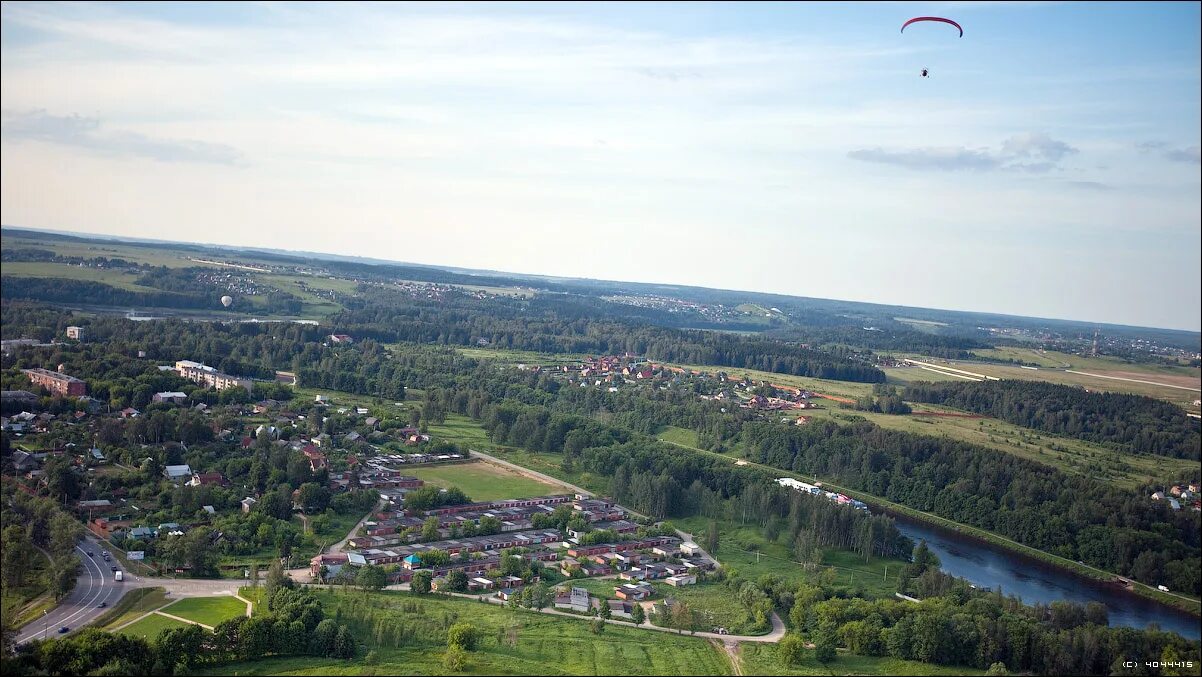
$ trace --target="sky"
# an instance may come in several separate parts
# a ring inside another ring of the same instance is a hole
[[[692,285],[827,298],[1195,330],[1202,326],[1200,3],[536,3],[526,4],[4,3],[0,10],[1,106],[0,222],[10,226],[311,251],[524,273]],[[927,21],[899,30],[906,18],[926,15],[953,17],[965,30]]]

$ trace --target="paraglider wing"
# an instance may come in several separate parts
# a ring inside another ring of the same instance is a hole
[[[959,30],[959,36],[963,38],[963,29],[959,24],[952,20],[946,18],[936,17],[915,17],[905,22],[901,28],[901,32],[904,32],[905,28],[911,24],[918,22],[927,21],[941,22],[949,24],[955,27]]]

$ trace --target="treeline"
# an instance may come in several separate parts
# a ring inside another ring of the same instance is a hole
[[[1192,511],[1172,511],[1135,493],[1063,473],[1026,459],[961,442],[884,429],[866,422],[843,426],[825,420],[802,427],[754,423],[743,425],[742,443],[751,460],[799,473],[830,478],[833,482],[965,524],[985,529],[1020,543],[1146,582],[1197,595],[1201,589],[1199,515]]]
[[[223,292],[218,291],[185,293],[132,291],[96,282],[61,278],[39,278],[11,276],[6,275],[0,278],[4,299],[22,299],[75,304],[87,304],[141,308],[201,309],[215,310],[222,309],[220,301]]]
[[[0,534],[0,542],[3,551],[0,555],[0,578],[6,603],[17,590],[26,586],[42,587],[50,592],[57,601],[72,590],[76,582],[79,561],[75,553],[75,546],[83,531],[82,526],[52,499],[32,496],[17,489],[14,483],[4,482],[0,514],[4,526]],[[45,562],[41,569],[40,580],[34,581],[34,562]],[[5,616],[18,613],[20,609],[8,609],[3,609]],[[42,552],[49,556],[50,561],[46,562]],[[8,464],[7,449],[4,461]]]
[[[3,672],[7,675],[158,675],[189,674],[195,670],[237,661],[253,661],[272,656],[315,656],[350,659],[358,653],[358,643],[347,626],[332,618],[327,618],[320,602],[311,591],[292,588],[290,580],[279,585],[268,598],[268,612],[249,617],[241,616],[221,622],[211,632],[198,625],[164,629],[153,641],[89,628],[71,637],[30,642],[18,647],[14,656],[5,651]]]
[[[59,255],[50,250],[34,248],[7,248],[0,251],[0,261],[7,262],[23,262],[60,263],[70,265],[81,265],[88,264],[95,267],[110,268],[129,268],[137,270],[152,268],[148,265],[119,258],[110,258],[102,256],[93,257],[65,256]]]
[[[400,341],[449,345],[475,345],[482,340],[493,347],[555,353],[618,354],[629,352],[655,360],[750,369],[803,376],[862,382],[885,382],[885,374],[868,363],[780,341],[712,332],[674,329],[615,318],[596,304],[571,302],[559,298],[539,296],[529,299],[449,299],[437,304],[400,299],[400,295],[371,291],[364,306],[333,316],[334,323],[349,333],[391,343]]]
[[[1189,419],[1179,407],[1164,401],[1140,395],[1087,391],[1077,387],[1033,381],[1005,380],[990,382],[962,382],[916,383],[907,388],[906,397],[910,400],[944,405],[994,417],[1025,427],[1099,443],[1121,446],[1136,452],[1196,460],[1202,459],[1202,434],[1198,421]]]
[[[1174,661],[1199,661],[1199,644],[1169,632],[1108,627],[1106,607],[1097,603],[1085,605],[1057,601],[1048,606],[1024,606],[1017,597],[1003,597],[999,592],[973,591],[964,580],[954,579],[950,588],[917,604],[893,599],[872,600],[836,597],[830,588],[803,584],[793,594],[789,615],[796,633],[814,643],[816,656],[833,670],[839,672],[841,659],[835,651],[839,645],[858,655],[883,656],[953,666],[965,666],[990,670],[989,674],[1029,673],[1057,675],[1178,674]],[[938,571],[939,561],[921,545],[903,575],[914,579],[932,574],[950,579]],[[1169,663],[1148,671],[1144,661]],[[793,643],[786,638],[780,646],[788,649]],[[792,656],[782,650],[786,664]]]
[[[792,328],[767,332],[766,335],[787,340],[800,341],[819,346],[829,344],[852,346],[870,349],[879,352],[899,352],[914,353],[950,359],[969,359],[972,355],[971,350],[993,348],[991,344],[977,339],[964,336],[934,334],[906,328],[894,322],[895,326],[868,328],[857,325]]]

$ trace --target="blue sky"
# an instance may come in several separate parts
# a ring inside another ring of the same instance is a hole
[[[844,299],[1191,329],[1202,325],[1199,3],[943,3],[276,4],[6,3],[2,9],[3,176],[0,218],[6,225],[307,250],[530,273],[687,284]],[[951,16],[964,26],[964,38],[943,24],[900,25],[917,15]]]

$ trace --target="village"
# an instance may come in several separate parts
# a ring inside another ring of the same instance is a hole
[[[582,493],[565,493],[460,503],[461,491],[432,486],[410,473],[419,468],[484,465],[467,451],[438,440],[400,415],[361,406],[341,406],[331,395],[317,394],[310,401],[263,399],[249,403],[194,402],[196,391],[156,391],[145,405],[112,411],[87,395],[87,382],[59,370],[29,369],[23,372],[32,384],[75,404],[60,413],[29,411],[40,398],[30,391],[3,391],[5,414],[0,425],[18,441],[11,465],[27,493],[43,492],[60,480],[46,470],[65,466],[82,490],[71,507],[93,536],[111,544],[123,557],[107,563],[115,574],[134,567],[141,573],[199,574],[193,564],[167,555],[167,544],[203,528],[214,547],[237,540],[237,533],[222,529],[236,520],[255,520],[270,493],[232,494],[244,482],[221,471],[231,465],[195,463],[186,443],[141,444],[142,454],[114,451],[124,440],[101,441],[103,430],[115,422],[137,426],[170,412],[204,424],[207,438],[245,455],[277,449],[303,458],[305,477],[321,482],[327,506],[338,496],[374,492],[379,502],[337,545],[307,559],[307,583],[353,582],[363,567],[382,567],[389,585],[408,586],[425,579],[432,591],[485,595],[505,604],[533,584],[555,585],[554,609],[583,614],[603,613],[626,619],[639,615],[634,606],[673,605],[672,590],[705,582],[720,566],[696,544],[631,513],[611,500]],[[252,392],[256,382],[186,359],[158,368],[160,372],[215,392]],[[638,366],[628,358],[597,358],[581,371],[639,379],[683,376],[658,365]],[[119,486],[104,492],[114,473],[140,472],[158,466],[159,495]],[[234,550],[216,568],[220,577],[249,576],[248,561]],[[310,523],[303,488],[293,488],[287,510]],[[168,506],[186,489],[201,501],[192,515]],[[335,334],[327,337],[330,344],[354,343],[351,336]],[[415,491],[434,504],[416,506]],[[587,580],[610,582],[609,586],[580,585]],[[290,567],[299,564],[294,555],[283,560]],[[259,559],[256,570],[271,561]]]
[[[519,370],[550,375],[572,386],[597,389],[612,393],[635,388],[673,389],[696,394],[697,399],[761,413],[771,419],[773,412],[791,412],[824,408],[819,399],[847,402],[852,400],[820,394],[797,387],[730,375],[724,371],[708,372],[657,363],[630,353],[625,354],[590,357],[576,363],[546,365],[523,363],[516,365]],[[782,422],[804,425],[810,421],[810,416],[797,415],[783,418]],[[720,411],[728,411],[724,405]]]

